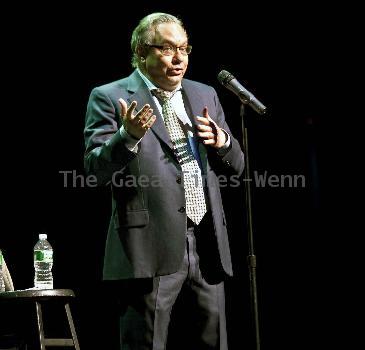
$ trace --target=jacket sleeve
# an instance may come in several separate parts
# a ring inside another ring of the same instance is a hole
[[[214,119],[220,128],[224,129],[228,133],[230,137],[231,143],[227,151],[220,155],[217,152],[217,156],[223,164],[229,171],[241,176],[243,173],[245,163],[244,160],[244,155],[242,151],[239,143],[235,137],[232,134],[231,130],[226,122],[224,112],[216,92],[212,87],[213,92],[214,102],[216,114],[215,113]]]
[[[103,91],[99,88],[95,88],[90,95],[87,107],[84,135],[85,141],[85,149],[84,162],[86,173],[96,176],[98,185],[104,185],[108,183],[117,172],[121,172],[127,165],[130,161],[136,157],[136,153],[129,150],[126,145],[126,141],[123,137],[119,130],[120,123],[119,120],[119,107],[111,101],[110,97]]]

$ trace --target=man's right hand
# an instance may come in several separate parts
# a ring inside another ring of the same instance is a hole
[[[137,105],[136,101],[132,102],[129,107],[125,101],[120,97],[119,101],[121,108],[121,117],[123,121],[123,125],[128,134],[137,139],[141,139],[153,124],[157,118],[153,113],[153,109],[151,109],[149,104],[145,104],[140,111],[138,111],[135,116],[133,113]]]

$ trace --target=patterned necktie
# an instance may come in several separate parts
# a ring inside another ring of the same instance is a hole
[[[200,167],[189,146],[187,137],[186,137],[179,120],[175,112],[170,100],[174,93],[174,92],[165,91],[160,89],[154,89],[153,94],[162,101],[162,113],[164,118],[164,122],[170,136],[176,156],[182,169],[184,184],[186,207],[186,211],[187,215],[195,224],[199,224],[201,220],[207,211]]]

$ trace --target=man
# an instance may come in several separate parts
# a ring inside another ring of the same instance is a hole
[[[113,200],[112,213],[106,246],[104,280],[123,280],[128,287],[123,296],[127,307],[122,319],[121,336],[124,349],[165,349],[171,313],[176,299],[187,288],[195,304],[193,309],[196,335],[194,342],[189,345],[189,349],[227,349],[225,321],[223,277],[232,274],[232,270],[225,219],[217,176],[223,170],[239,176],[243,172],[244,158],[239,145],[232,135],[225,120],[223,111],[215,91],[212,87],[183,78],[188,65],[188,56],[191,51],[185,30],[180,20],[168,14],[154,13],[143,18],[133,32],[131,43],[133,55],[132,64],[136,69],[129,77],[94,89],[88,103],[85,133],[86,150],[85,165],[88,173],[96,175],[100,184],[111,183]]]

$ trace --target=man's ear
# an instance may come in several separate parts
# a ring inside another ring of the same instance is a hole
[[[145,46],[139,46],[136,51],[138,56],[140,57],[140,59],[142,62],[145,61],[145,58],[147,54],[147,50]]]

